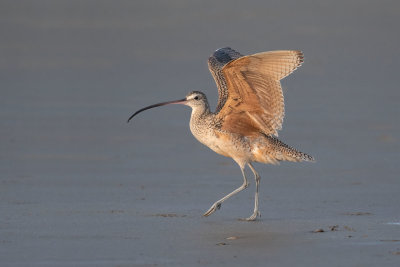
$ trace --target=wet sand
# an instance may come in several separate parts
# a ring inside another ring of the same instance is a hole
[[[395,0],[369,4],[364,1],[291,2],[287,1],[252,1],[243,6],[237,3],[204,1],[196,4],[178,1],[141,3],[125,1],[50,2],[1,1],[0,84],[0,266],[222,266],[400,266],[400,189],[399,170],[400,146],[398,64],[400,60],[398,27],[400,5]],[[236,219],[249,216],[253,209],[254,183],[246,190],[224,203],[219,211],[207,218],[201,216],[215,200],[242,184],[240,170],[232,160],[218,155],[196,141],[191,135],[188,127],[190,112],[188,107],[172,106],[146,111],[129,124],[125,121],[136,109],[158,102],[182,98],[189,91],[200,90],[206,93],[213,107],[216,103],[217,91],[206,64],[207,57],[216,49],[228,45],[244,54],[277,49],[300,49],[306,56],[304,65],[283,81],[287,115],[279,139],[315,157],[316,163],[283,163],[278,166],[255,164],[261,176],[260,202],[261,220],[254,222],[243,222]]]

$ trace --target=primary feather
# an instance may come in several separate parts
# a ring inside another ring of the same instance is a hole
[[[224,124],[225,130],[249,135],[249,131],[260,131],[266,134],[270,134],[278,136],[278,130],[282,129],[282,124],[284,116],[284,99],[281,87],[280,80],[287,76],[303,63],[303,56],[302,52],[293,50],[285,50],[265,52],[244,56],[237,52],[229,48],[223,48],[218,50],[210,57],[208,62],[210,70],[217,84],[219,96],[219,99],[216,111],[217,116],[224,119]]]

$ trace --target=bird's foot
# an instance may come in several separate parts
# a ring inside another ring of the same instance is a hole
[[[207,217],[208,216],[215,212],[216,210],[221,208],[221,203],[219,202],[215,202],[210,208],[208,211],[203,214],[203,216]]]
[[[254,211],[254,212],[250,217],[246,218],[241,218],[238,220],[245,221],[254,221],[258,218],[256,217],[261,217],[261,213],[258,211]]]

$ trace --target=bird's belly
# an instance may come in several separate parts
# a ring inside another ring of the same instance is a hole
[[[230,155],[229,151],[227,151],[226,147],[225,147],[217,142],[214,142],[207,145],[210,149],[219,154],[227,157],[230,157]]]
[[[227,133],[217,132],[213,131],[213,132],[207,135],[198,135],[194,134],[197,140],[208,147],[215,152],[219,154],[227,157],[238,158],[250,158],[250,148],[245,141],[240,138],[233,135]]]

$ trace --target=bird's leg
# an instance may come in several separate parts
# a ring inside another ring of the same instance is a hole
[[[222,198],[214,203],[207,212],[204,213],[203,216],[208,216],[215,212],[218,208],[219,210],[221,206],[222,201],[223,202],[232,196],[248,187],[249,185],[244,171],[244,167],[240,167],[242,172],[243,178],[243,183],[240,187],[236,189],[232,192]]]
[[[256,220],[257,216],[261,217],[261,215],[258,208],[259,193],[260,175],[259,175],[251,164],[252,163],[248,163],[248,165],[252,171],[254,175],[256,184],[255,201],[255,205],[253,214],[249,217],[244,220],[250,221],[252,221]]]

